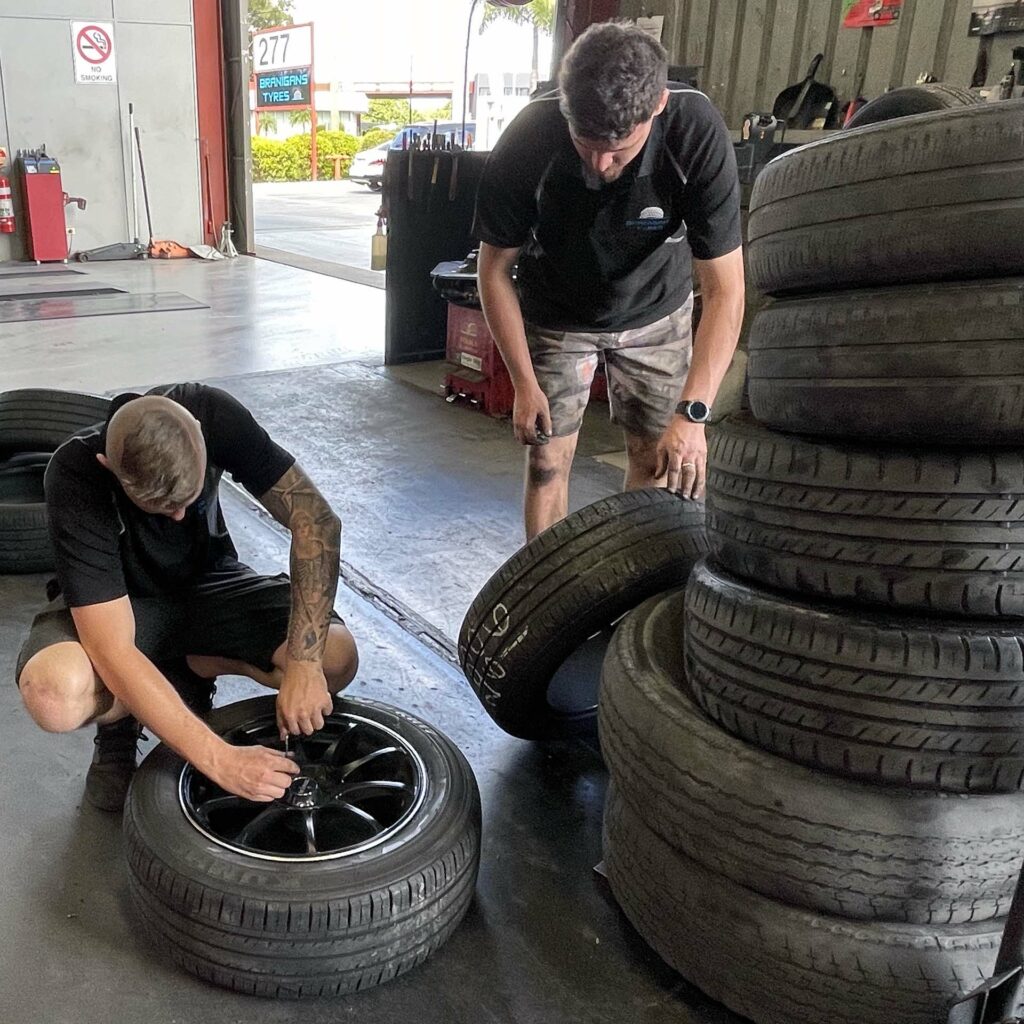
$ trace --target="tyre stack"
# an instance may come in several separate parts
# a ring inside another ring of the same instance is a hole
[[[604,666],[599,727],[612,782],[606,818],[605,858],[612,889],[629,918],[663,957],[701,988],[759,1024],[936,1024],[953,998],[981,983],[991,972],[1024,847],[1024,278],[1020,278],[1024,211],[1024,102],[1006,102],[876,124],[792,152],[771,163],[754,187],[748,256],[754,285],[778,300],[756,318],[750,339],[749,414],[731,417],[710,436],[707,515],[709,558],[695,569],[685,590],[646,604],[620,628]]]
[[[43,478],[51,454],[71,435],[106,419],[110,400],[94,395],[45,389],[21,389],[0,393],[0,573],[27,573],[47,571],[53,569],[53,555],[47,530]]]

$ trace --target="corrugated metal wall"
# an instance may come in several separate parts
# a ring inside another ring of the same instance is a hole
[[[737,128],[745,112],[770,110],[775,97],[783,88],[803,78],[815,53],[826,54],[817,80],[830,83],[844,101],[861,94],[871,99],[891,87],[913,83],[922,72],[930,72],[946,82],[969,86],[981,46],[989,48],[988,83],[996,83],[1010,66],[1012,46],[1024,44],[1022,34],[989,37],[983,42],[966,34],[973,0],[906,0],[898,24],[874,29],[855,30],[841,27],[842,0],[621,0],[621,17],[665,14],[664,42],[674,63],[701,66],[700,84],[725,114],[730,125]]]

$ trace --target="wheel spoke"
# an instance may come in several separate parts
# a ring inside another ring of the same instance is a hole
[[[383,831],[385,826],[372,815],[366,811],[344,800],[338,800],[324,806],[321,810],[325,810],[330,807],[347,812],[372,829],[372,834],[375,835]]]
[[[372,752],[343,766],[339,769],[340,777],[344,780],[355,771],[378,758],[396,753],[399,749],[391,745]]]
[[[378,780],[343,783],[332,795],[332,799],[339,800],[355,801],[398,793],[411,789],[409,785],[401,781]]]
[[[277,805],[272,805],[256,815],[235,837],[235,842],[242,844],[248,844],[270,824],[277,818],[286,812],[287,808]]]
[[[320,764],[334,764],[338,758],[339,752],[346,743],[354,730],[358,728],[358,722],[346,722],[344,729],[329,745],[325,750],[322,756]]]
[[[209,798],[196,806],[196,814],[209,824],[211,814],[226,810],[232,810],[249,806],[250,802],[241,797],[228,794]]]
[[[309,810],[303,814],[303,822],[306,841],[306,853],[310,855],[316,854],[318,851],[313,811]]]

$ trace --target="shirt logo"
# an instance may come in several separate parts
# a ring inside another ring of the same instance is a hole
[[[637,217],[627,221],[627,226],[644,231],[656,231],[664,229],[669,222],[663,209],[657,206],[651,206],[643,209]]]

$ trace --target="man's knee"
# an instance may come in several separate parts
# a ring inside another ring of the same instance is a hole
[[[335,623],[330,628],[324,657],[323,668],[330,692],[337,693],[351,683],[358,669],[359,659],[356,643],[345,624]]]
[[[546,446],[536,446],[528,449],[528,480],[531,486],[541,488],[567,482],[572,464],[572,449],[564,451]]]
[[[61,733],[76,730],[89,715],[103,709],[97,707],[97,689],[95,671],[83,648],[77,643],[63,643],[47,648],[33,656],[24,667],[18,681],[22,699],[29,714],[39,727],[48,732]]]

